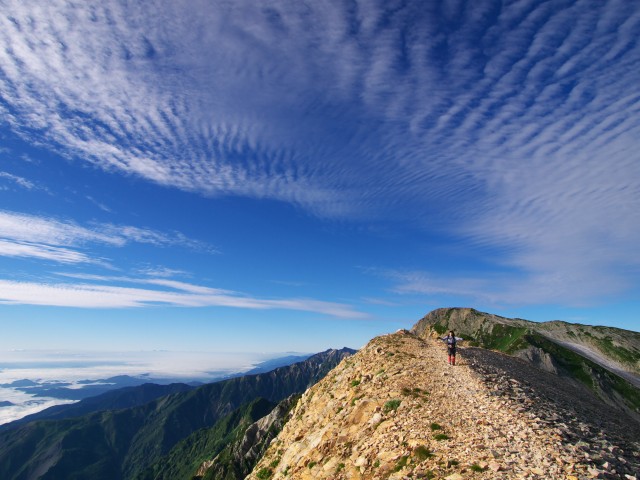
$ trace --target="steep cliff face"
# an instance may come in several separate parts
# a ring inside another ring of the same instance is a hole
[[[214,458],[203,462],[194,476],[195,479],[212,480],[240,480],[245,478],[251,471],[259,459],[263,455],[270,443],[278,434],[288,419],[291,410],[299,399],[299,395],[294,395],[282,401],[267,415],[250,425],[237,440],[228,443],[226,447]]]
[[[256,421],[270,414],[276,405],[263,398],[259,398],[242,406],[220,420],[211,428],[201,428],[179,442],[165,455],[144,470],[134,480],[191,480],[203,461],[214,456],[228,445],[237,441],[243,434],[247,427]]]
[[[640,469],[640,424],[603,403],[589,390],[580,384],[563,382],[557,376],[532,368],[525,361],[496,352],[477,348],[460,348],[458,366],[447,366],[443,342],[402,331],[374,339],[356,355],[347,359],[303,395],[280,434],[248,477],[252,480],[277,479],[336,479],[472,478],[550,478],[577,479],[608,475],[612,478],[632,478]]]

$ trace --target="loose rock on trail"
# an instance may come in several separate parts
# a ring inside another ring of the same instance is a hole
[[[306,392],[294,410],[290,419],[248,479],[399,479],[412,478],[484,479],[558,479],[609,478],[633,479],[640,470],[640,424],[602,403],[585,388],[534,368],[524,361],[489,350],[459,347],[456,367],[447,364],[445,347],[440,340],[420,338],[406,331],[375,338],[357,354],[345,360],[324,379]]]

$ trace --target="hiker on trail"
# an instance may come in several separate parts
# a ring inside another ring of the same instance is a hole
[[[448,363],[451,365],[455,365],[456,353],[456,346],[458,341],[462,341],[464,339],[456,337],[453,330],[451,330],[448,335],[441,339],[447,344],[448,354]]]

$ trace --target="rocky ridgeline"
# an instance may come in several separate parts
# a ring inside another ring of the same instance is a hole
[[[347,359],[303,395],[286,425],[247,479],[403,479],[407,478],[490,479],[534,479],[633,478],[640,470],[640,425],[597,400],[588,390],[576,384],[567,384],[551,374],[537,370],[521,360],[484,349],[460,349],[457,367],[447,365],[444,345],[437,339],[422,339],[406,331],[375,338],[357,354]]]

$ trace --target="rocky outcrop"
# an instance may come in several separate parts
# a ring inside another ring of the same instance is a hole
[[[447,365],[442,342],[403,331],[374,339],[353,357],[346,359],[320,382],[305,392],[282,431],[247,478],[252,480],[277,479],[392,479],[418,478],[533,479],[633,478],[640,469],[640,423],[601,402],[590,390],[575,382],[565,382],[555,375],[533,368],[525,361],[490,350],[460,347],[457,366]]]
[[[558,373],[558,367],[550,354],[541,349],[532,346],[514,353],[514,356],[521,358],[529,362],[538,368],[557,375]]]
[[[270,443],[281,430],[286,421],[291,410],[299,399],[300,395],[292,395],[278,404],[269,414],[250,425],[239,440],[228,445],[215,458],[203,462],[193,478],[219,480],[240,480],[245,478],[251,471]]]

